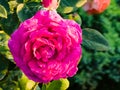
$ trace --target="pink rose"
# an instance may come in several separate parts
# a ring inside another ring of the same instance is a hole
[[[79,25],[75,21],[63,19],[56,11],[42,10],[40,10],[31,18],[21,23],[19,27],[12,35],[10,40],[9,41],[9,46],[11,53],[12,53],[17,66],[28,76],[28,78],[33,80],[37,82],[46,83],[51,81],[52,80],[57,80],[61,78],[64,78],[71,77],[76,74],[77,70],[77,66],[81,56],[81,47],[80,45],[82,41],[82,31]]]

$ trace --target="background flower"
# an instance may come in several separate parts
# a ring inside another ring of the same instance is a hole
[[[83,7],[84,10],[91,14],[96,14],[101,13],[109,6],[110,2],[110,0],[88,0],[87,2]]]

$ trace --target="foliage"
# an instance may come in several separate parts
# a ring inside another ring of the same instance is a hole
[[[108,49],[108,44],[104,37],[103,38],[102,34],[100,34],[97,30],[86,28],[84,28],[83,31],[83,41],[82,45],[87,48],[90,49],[101,51],[107,51]]]
[[[11,34],[18,27],[20,23],[29,18],[33,16],[36,12],[42,8],[41,3],[40,5],[41,0],[0,0],[0,90],[53,90],[66,90],[68,87],[68,90],[99,90],[119,90],[120,86],[115,86],[117,82],[118,83],[120,84],[120,44],[120,28],[119,30],[120,22],[120,11],[119,0],[111,0],[111,4],[107,10],[103,13],[98,15],[90,15],[83,11],[81,7],[86,1],[87,0],[61,0],[60,6],[57,10],[61,16],[67,19],[71,19],[74,20],[80,24],[83,29],[83,44],[82,42],[83,53],[81,61],[78,68],[79,68],[78,72],[74,77],[70,78],[69,77],[69,81],[66,79],[61,79],[57,81],[50,82],[50,83],[46,85],[42,85],[34,82],[30,80],[18,69],[13,60],[13,59],[12,55],[11,55],[7,44]],[[113,88],[109,88],[111,83],[107,82],[111,82],[111,80],[114,84]],[[108,84],[104,85],[104,83],[108,83]],[[99,87],[103,85],[103,88]],[[70,80],[70,85],[69,83]]]
[[[42,86],[42,90],[66,90],[69,86],[69,81],[66,79],[61,79],[59,80],[58,80],[51,82],[47,84],[45,84]]]
[[[60,5],[58,9],[58,12],[61,13],[70,13],[75,11],[85,3],[88,1],[86,0],[73,0],[75,1],[71,0],[61,0]]]
[[[119,30],[120,22],[120,13],[119,9],[120,7],[118,2],[120,1],[118,0],[111,0],[111,4],[107,10],[103,13],[98,15],[89,15],[80,8],[77,12],[79,13],[82,19],[82,27],[85,28],[87,27],[96,29],[104,35],[108,42],[109,46],[109,50],[107,51],[98,52],[98,51],[91,49],[88,50],[83,44],[83,56],[81,61],[79,65],[79,70],[77,74],[71,79],[70,80],[71,85],[69,89],[70,90],[91,90],[119,90],[120,88],[119,83],[120,85],[120,41],[120,28]],[[93,47],[94,49],[94,44]],[[95,36],[94,38],[96,38]],[[83,41],[84,43],[84,40]]]
[[[0,16],[6,18],[7,18],[7,12],[5,8],[1,5],[0,6]]]

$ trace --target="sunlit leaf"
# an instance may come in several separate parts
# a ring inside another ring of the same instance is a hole
[[[37,87],[38,83],[33,82],[35,81],[30,80],[23,74],[19,81],[20,89],[21,90],[33,90]]]
[[[58,9],[58,12],[63,13],[70,13],[76,10],[87,2],[87,0],[61,0],[60,5]]]
[[[9,50],[8,45],[9,36],[3,31],[0,31],[0,54],[4,55],[4,57],[12,61],[13,59],[13,58]]]
[[[22,3],[17,6],[17,14],[20,21],[22,22],[27,19],[33,16],[41,7],[40,3],[36,2],[31,2],[24,4]]]
[[[59,80],[53,81],[47,85],[46,86],[46,90],[66,90],[69,86],[69,81],[66,79],[61,79]]]
[[[10,13],[14,13],[15,10],[18,4],[16,0],[15,1],[13,0],[14,1],[10,1],[8,2],[10,9]]]
[[[27,7],[23,4],[19,4],[17,7],[17,13],[18,17],[21,22],[31,17],[31,13],[30,13],[28,9],[28,12],[25,12],[26,9],[27,11]]]
[[[0,0],[0,5],[2,5],[7,11],[8,13],[10,9],[9,7],[8,0]]]
[[[5,6],[0,5],[0,17],[7,18],[7,12],[5,8],[3,7]]]
[[[81,25],[82,23],[81,17],[78,15],[80,14],[74,13],[66,15],[65,16],[64,18],[74,20]]]

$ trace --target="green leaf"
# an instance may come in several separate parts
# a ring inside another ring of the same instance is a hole
[[[46,86],[48,86],[46,84],[42,84],[42,90],[46,90]]]
[[[2,18],[0,21],[1,26],[2,30],[3,30],[8,34],[10,35],[18,26],[19,25],[19,21],[17,17],[16,13],[12,13],[14,14],[9,14],[7,19]]]
[[[3,90],[20,90],[19,86],[18,88],[18,83],[15,81],[6,81],[2,83],[1,82],[0,86],[2,89]]]
[[[46,86],[46,90],[66,90],[69,86],[69,81],[66,79],[61,79],[59,80],[53,81],[47,85]]]
[[[9,50],[8,45],[9,36],[3,31],[0,31],[0,54],[1,54],[6,58],[13,62],[13,58]]]
[[[66,15],[65,16],[64,18],[74,20],[81,25],[82,23],[81,17],[80,17],[78,13],[74,13]]]
[[[5,6],[0,5],[0,17],[7,18],[7,12],[5,8],[3,7]]]
[[[23,3],[18,5],[17,8],[17,14],[20,21],[22,22],[27,19],[31,18],[41,7],[40,3],[36,2],[30,2],[23,4]]]
[[[76,10],[87,2],[87,0],[61,0],[60,5],[58,9],[58,12],[63,13],[70,13]]]
[[[41,0],[17,0],[18,3],[22,3],[33,2],[41,2]]]
[[[23,0],[16,0],[18,4],[19,3],[23,3]]]
[[[18,4],[16,0],[12,1],[10,1],[8,2],[10,9],[10,13],[14,13],[16,8]]]
[[[36,86],[37,88],[38,83],[33,82],[35,81],[30,80],[23,74],[20,80],[19,79],[20,90],[35,90]]]
[[[83,41],[82,45],[87,48],[90,49],[100,51],[106,51],[110,48],[107,46],[109,46],[107,41],[102,34],[98,32],[99,31],[92,29],[87,28],[83,29]]]
[[[41,89],[37,83],[34,90],[41,90]]]
[[[11,62],[9,60],[5,59],[4,63],[0,63],[0,68],[2,66],[2,67],[5,67],[7,65],[8,68],[6,75],[5,76],[4,79],[3,79],[0,81],[0,86],[3,90],[22,90],[19,88],[19,84],[18,81],[21,78],[21,74],[22,74],[21,71],[17,68],[16,67],[10,64]],[[1,65],[2,64],[2,65]],[[9,64],[9,65],[8,64]],[[8,67],[9,66],[9,67]],[[11,69],[10,69],[11,68]]]
[[[32,16],[29,10],[27,10],[27,6],[24,5],[24,4],[20,4],[17,6],[17,15],[18,15],[19,20],[22,22],[27,19],[30,18]],[[27,10],[27,11],[26,11]]]
[[[1,54],[0,56],[0,81],[4,78],[8,71],[8,62]]]
[[[8,0],[0,0],[0,5],[4,6],[4,7],[7,11],[8,13],[10,9],[9,7]]]
[[[41,0],[24,0],[24,2],[39,2],[40,4]]]

